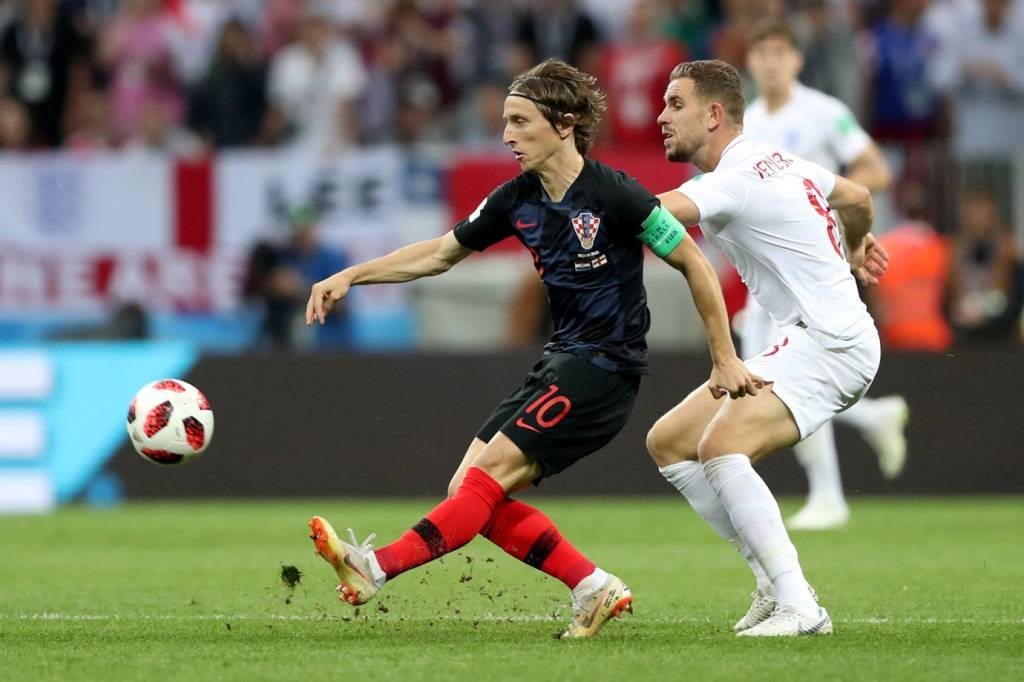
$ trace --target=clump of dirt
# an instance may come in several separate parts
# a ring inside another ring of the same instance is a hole
[[[280,578],[290,590],[294,590],[301,582],[303,576],[301,571],[296,566],[290,565],[282,565],[280,574]]]

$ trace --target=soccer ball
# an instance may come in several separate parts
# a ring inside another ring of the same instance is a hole
[[[132,399],[127,413],[127,432],[136,451],[146,460],[161,465],[175,465],[191,461],[204,451],[212,439],[214,427],[214,416],[209,403],[203,394],[195,387],[179,379],[166,379],[153,382],[141,388]]]

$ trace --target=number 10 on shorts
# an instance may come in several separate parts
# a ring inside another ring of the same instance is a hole
[[[552,384],[545,393],[537,399],[526,408],[527,415],[531,415],[536,426],[527,423],[523,416],[518,419],[515,425],[539,434],[541,429],[547,429],[556,425],[564,419],[570,411],[572,406],[571,400],[566,395],[557,395],[559,388],[556,384]]]

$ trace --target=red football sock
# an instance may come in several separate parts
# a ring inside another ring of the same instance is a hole
[[[380,567],[389,579],[459,548],[476,536],[492,517],[495,507],[505,498],[505,492],[499,483],[478,467],[471,467],[455,495],[441,503],[396,541],[375,551],[375,555]]]
[[[506,498],[496,507],[490,527],[483,531],[485,536],[509,554],[563,582],[571,589],[595,570],[595,565],[567,541],[562,536],[551,520],[542,512],[520,501]]]

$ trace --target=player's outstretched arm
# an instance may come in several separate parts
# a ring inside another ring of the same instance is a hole
[[[657,206],[644,222],[640,239],[669,265],[683,273],[689,284],[692,297],[706,327],[713,366],[708,388],[716,399],[727,394],[734,398],[756,394],[763,385],[763,379],[750,373],[743,362],[738,358],[730,333],[727,313],[717,274],[710,263],[686,232],[674,213],[664,206]],[[677,192],[670,192],[665,201],[673,202],[684,215],[689,215],[686,204],[692,204],[692,200]],[[694,219],[700,218],[693,206]],[[673,194],[681,199],[674,199]]]
[[[415,243],[398,249],[384,256],[352,266],[313,285],[306,311],[306,325],[311,325],[314,320],[322,324],[335,304],[346,296],[352,285],[387,283],[400,283],[443,273],[471,253],[470,249],[461,245],[456,239],[453,232],[448,233],[435,239]]]
[[[713,363],[713,367],[708,386],[714,397],[719,398],[728,395],[734,399],[748,395],[756,395],[765,382],[762,378],[750,372],[737,354],[730,334],[728,316],[717,274],[712,265],[692,239],[686,238],[663,259],[667,263],[684,274],[688,282],[692,297],[706,328]]]

